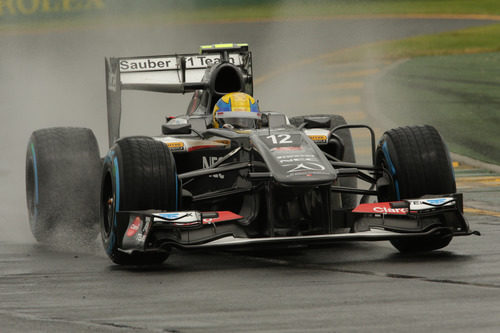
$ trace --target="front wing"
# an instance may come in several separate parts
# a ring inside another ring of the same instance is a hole
[[[118,248],[125,253],[168,250],[172,247],[183,249],[251,247],[266,246],[287,246],[294,245],[327,244],[342,241],[378,241],[417,237],[480,234],[471,230],[463,215],[462,197],[459,193],[451,196],[367,204],[362,204],[351,211],[334,212],[332,219],[337,219],[334,224],[339,226],[338,219],[342,220],[343,228],[332,229],[332,233],[308,235],[270,237],[253,237],[246,232],[244,217],[229,211],[209,212],[187,211],[178,212],[146,211],[130,211],[117,213],[118,225],[123,227],[117,229]]]

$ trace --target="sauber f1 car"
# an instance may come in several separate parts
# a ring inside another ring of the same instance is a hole
[[[376,146],[373,130],[369,126],[348,124],[340,115],[314,115],[289,118],[278,112],[253,111],[257,121],[253,127],[217,126],[218,101],[236,105],[236,100],[224,99],[227,94],[240,93],[253,100],[252,56],[246,44],[221,44],[201,47],[201,53],[127,58],[105,58],[110,152],[101,160],[95,137],[89,129],[63,127],[38,130],[31,135],[27,153],[26,176],[27,200],[31,228],[38,241],[48,242],[63,229],[67,238],[92,240],[96,236],[98,220],[105,250],[113,262],[126,265],[159,264],[167,258],[172,248],[189,249],[327,244],[339,241],[362,241],[389,240],[399,251],[429,251],[446,247],[453,237],[473,234],[463,215],[462,195],[457,193],[452,165],[447,148],[438,132],[432,126],[407,126],[386,131]],[[148,136],[120,137],[121,99],[123,90],[140,90],[167,93],[192,93],[192,98],[185,115],[170,117],[161,127],[162,135]],[[367,131],[371,137],[372,163],[367,165],[355,162],[351,130]]]

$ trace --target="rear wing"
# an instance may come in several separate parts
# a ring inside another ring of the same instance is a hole
[[[251,54],[248,50],[248,44],[217,44],[201,46],[199,54],[180,54],[157,56],[133,57],[116,58],[110,57],[105,59],[107,98],[108,132],[109,143],[110,147],[120,136],[121,102],[121,90],[138,90],[171,93],[181,93],[192,92],[196,90],[209,88],[209,78],[206,77],[207,69],[223,62],[239,67],[246,76],[248,84],[252,85],[252,65]]]

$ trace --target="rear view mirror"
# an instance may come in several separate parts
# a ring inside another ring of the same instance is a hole
[[[331,124],[330,117],[305,117],[304,120],[305,126],[303,127],[308,128],[324,128],[329,129],[331,128]]]
[[[162,127],[162,134],[166,135],[179,134],[191,134],[191,124],[163,124]]]

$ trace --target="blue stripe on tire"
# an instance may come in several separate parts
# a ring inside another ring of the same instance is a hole
[[[394,165],[391,159],[388,148],[387,142],[386,140],[382,146],[382,150],[388,164],[389,170],[392,176],[394,181],[394,185],[396,193],[396,200],[400,200],[400,193],[398,180],[396,178],[396,170]]]
[[[118,212],[119,208],[120,200],[120,180],[119,173],[118,160],[116,156],[113,161],[113,170],[115,174],[115,212]],[[114,225],[117,226],[117,222],[116,215],[115,213]]]
[[[115,231],[117,227],[117,214],[115,214],[119,211],[120,195],[120,180],[119,173],[118,160],[116,155],[113,160],[113,172],[115,179],[115,212],[114,217],[113,226],[110,231],[109,242],[108,246],[106,250],[108,254],[112,254],[115,246],[116,240],[116,235]]]
[[[31,150],[33,158],[34,181],[35,183],[35,195],[34,214],[34,218],[36,222],[37,216],[37,208],[39,201],[39,194],[38,175],[36,157],[35,151],[33,142],[32,144],[31,142]]]

